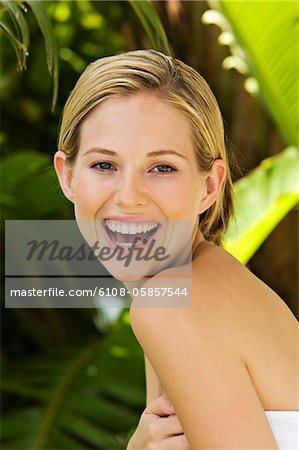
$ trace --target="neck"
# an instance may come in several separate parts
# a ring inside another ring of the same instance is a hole
[[[197,253],[197,251],[201,243],[206,241],[202,233],[199,229],[195,229],[193,233],[193,238],[192,243],[193,241],[192,248],[192,259],[194,259],[194,257]]]

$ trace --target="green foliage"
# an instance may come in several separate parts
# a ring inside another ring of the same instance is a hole
[[[9,0],[11,1],[1,1],[0,3],[4,6],[4,10],[1,11],[0,27],[3,31],[11,43],[16,53],[18,64],[18,69],[23,70],[26,66],[26,60],[29,54],[29,27],[25,15],[27,13],[27,9],[25,6],[25,2],[17,2]],[[53,78],[53,86],[52,109],[53,111],[56,105],[58,90],[58,56],[56,44],[56,40],[50,19],[45,9],[44,2],[37,0],[27,1],[26,4],[30,6],[35,16],[41,30],[44,36],[46,49],[48,68],[50,74]],[[5,10],[7,10],[13,23],[13,28],[3,20]]]
[[[17,410],[13,409],[4,416],[2,427],[2,448],[6,450],[79,449],[122,449],[126,447],[128,430],[136,425],[145,400],[144,372],[142,352],[136,341],[129,325],[127,310],[104,339],[95,338],[81,346],[50,351],[42,357],[28,358],[19,361],[6,369],[6,375],[2,385],[2,391],[12,402],[15,397],[23,399],[26,403]]]
[[[157,50],[166,51],[166,53],[170,55],[171,53],[167,37],[162,24],[155,8],[150,0],[140,0],[142,1],[129,0],[133,8],[138,16],[152,43],[154,48]]]
[[[265,160],[252,172],[235,183],[234,187],[236,216],[232,221],[225,237],[224,248],[245,264],[246,264],[260,246],[269,235],[275,227],[285,216],[299,201],[299,180],[298,176],[299,168],[299,150],[293,146],[276,155]]]
[[[23,10],[22,4],[18,4],[17,2],[9,1],[0,1],[4,8],[1,12],[1,17],[3,16],[3,12],[7,10],[10,16],[13,26],[13,28],[2,20],[0,20],[0,27],[6,35],[13,47],[15,51],[18,63],[18,66],[20,70],[24,69],[26,66],[26,59],[28,55],[29,41],[29,28],[25,19],[22,12]]]
[[[3,214],[7,220],[36,219],[50,219],[54,217],[61,219],[68,219],[72,218],[72,211],[71,204],[64,197],[61,192],[51,161],[48,156],[36,151],[24,151],[13,154],[9,154],[3,161],[1,165],[1,193],[0,198]]]
[[[216,24],[222,28],[223,32],[219,39],[221,43],[228,45],[232,54],[224,62],[224,66],[235,68],[243,73],[249,73],[252,78],[245,85],[250,91],[253,86],[253,91],[259,93],[270,113],[276,122],[288,145],[298,146],[299,76],[298,78],[299,61],[298,56],[299,48],[298,33],[299,35],[298,5],[297,1],[286,1],[282,2],[268,1],[257,2],[244,0],[239,1],[221,0],[215,4],[219,9],[211,13],[205,12],[204,21]],[[212,8],[216,2],[211,2]]]
[[[53,88],[52,109],[53,111],[56,104],[58,92],[58,57],[56,41],[55,35],[48,16],[45,9],[42,1],[36,0],[26,1],[30,6],[37,20],[44,37],[45,41],[46,50],[47,58],[47,63],[49,72],[53,77],[54,84]]]

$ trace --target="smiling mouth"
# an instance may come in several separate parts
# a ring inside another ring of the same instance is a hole
[[[161,225],[157,222],[139,223],[141,222],[129,222],[110,220],[104,220],[103,223],[106,231],[108,235],[114,244],[118,245],[124,248],[129,248],[133,246],[133,243],[135,243],[136,248],[140,245],[147,243],[148,240],[152,238]]]

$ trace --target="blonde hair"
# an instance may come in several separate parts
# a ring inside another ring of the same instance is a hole
[[[224,140],[224,131],[221,113],[217,102],[211,90],[205,80],[192,68],[181,61],[154,50],[138,50],[99,59],[89,65],[78,80],[65,105],[62,118],[59,137],[58,148],[64,151],[68,155],[67,162],[71,165],[75,162],[79,146],[80,132],[80,127],[94,108],[113,96],[122,96],[145,92],[154,92],[162,99],[176,107],[189,118],[193,142],[199,169],[205,172],[210,172],[215,159],[221,158],[226,165],[227,172],[222,191],[215,202],[210,208],[200,215],[199,224],[200,229],[206,239],[220,246],[222,236],[228,225],[229,219],[233,212],[233,197],[232,182]]]

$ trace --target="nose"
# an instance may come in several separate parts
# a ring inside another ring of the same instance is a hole
[[[140,208],[146,206],[147,202],[147,197],[146,192],[145,181],[139,176],[135,174],[131,173],[127,173],[122,176],[119,180],[116,191],[115,196],[116,205],[123,210],[127,212],[133,211],[136,208]]]

